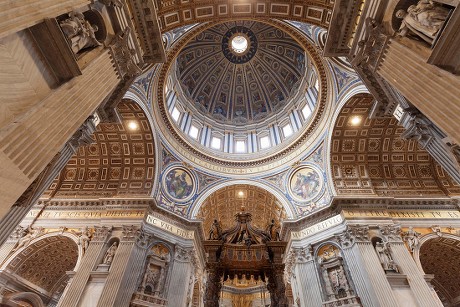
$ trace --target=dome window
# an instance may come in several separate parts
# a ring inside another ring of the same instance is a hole
[[[248,47],[248,41],[246,37],[242,35],[238,35],[234,37],[233,37],[231,41],[231,46],[234,52],[238,53],[238,54],[242,53],[246,51]]]

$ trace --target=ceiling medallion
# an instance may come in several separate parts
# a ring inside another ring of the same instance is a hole
[[[231,62],[235,64],[242,64],[248,62],[255,54],[257,50],[257,39],[254,33],[248,28],[241,26],[237,26],[232,28],[226,32],[222,39],[222,50],[226,58]]]

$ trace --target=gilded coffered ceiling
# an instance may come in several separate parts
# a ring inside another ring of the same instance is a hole
[[[213,193],[204,201],[197,214],[197,218],[203,219],[203,229],[208,232],[215,218],[219,221],[223,230],[231,228],[236,224],[235,219],[235,214],[242,211],[242,205],[245,211],[252,214],[252,225],[257,228],[265,230],[266,226],[274,219],[276,225],[280,225],[280,222],[285,219],[286,213],[280,202],[272,194],[261,188],[249,185],[234,185],[220,189]]]
[[[62,284],[65,285],[67,278],[66,272],[74,270],[76,264],[78,259],[78,247],[76,243],[70,239],[64,236],[59,237],[53,236],[38,241],[30,245],[19,254],[15,258],[5,269],[12,272],[28,281],[49,292],[49,295],[53,294]]]
[[[111,124],[101,123],[93,135],[94,143],[87,146],[80,147],[77,152],[70,160],[59,176],[55,179],[49,189],[44,193],[43,197],[54,197],[58,198],[77,197],[87,198],[121,196],[147,196],[151,193],[154,177],[154,169],[155,161],[153,137],[149,122],[145,114],[139,105],[129,100],[125,100],[117,106],[123,120],[121,124]],[[130,127],[133,123],[137,127]]]
[[[186,45],[177,58],[177,73],[184,92],[196,109],[204,115],[212,118],[218,122],[237,125],[258,122],[276,113],[284,108],[286,104],[292,102],[291,94],[305,74],[305,51],[289,34],[268,24],[250,21],[237,21],[217,25],[200,33]],[[236,36],[240,36],[245,44],[246,49],[237,54],[232,48],[232,43]]]
[[[420,249],[420,259],[423,269],[426,274],[434,274],[435,278],[432,283],[434,286],[436,291],[441,294],[440,297],[443,297],[449,301],[448,303],[454,303],[456,299],[460,296],[460,274],[451,268],[460,268],[460,241],[449,238],[444,238],[440,237],[438,238],[429,240],[422,245]]]
[[[331,160],[332,176],[337,194],[342,196],[347,195],[406,196],[438,196],[460,194],[460,189],[434,159],[413,139],[404,139],[400,137],[405,128],[399,126],[396,118],[380,119],[369,119],[368,114],[373,102],[373,97],[368,94],[360,94],[351,98],[342,109],[336,121],[331,140]],[[358,118],[360,123],[354,126],[353,121]]]
[[[204,0],[197,0],[193,1],[187,0],[177,1],[155,0],[158,11],[158,19],[162,32],[193,23],[220,20],[230,20],[240,18],[255,18],[259,17],[268,18],[299,21],[321,26],[327,28],[331,18],[334,0],[325,0],[303,1],[298,0],[290,1],[282,1],[262,0],[247,2],[243,2],[236,0],[231,0],[215,2],[211,2]]]

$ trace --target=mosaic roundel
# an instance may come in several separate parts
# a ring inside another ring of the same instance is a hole
[[[314,168],[310,166],[303,166],[293,171],[289,179],[288,186],[288,190],[292,197],[296,200],[300,202],[306,202],[311,200],[315,198],[322,191],[323,185],[323,178],[319,171]]]
[[[226,58],[231,62],[235,64],[240,64],[245,63],[252,59],[255,54],[257,50],[257,39],[255,35],[249,28],[242,26],[235,26],[227,31],[222,38],[222,50]],[[245,48],[238,49],[234,47],[240,46]]]
[[[190,172],[186,169],[182,167],[171,167],[165,171],[165,175],[162,181],[163,188],[168,197],[174,200],[179,202],[183,202],[187,201],[194,195],[196,187],[193,177]]]

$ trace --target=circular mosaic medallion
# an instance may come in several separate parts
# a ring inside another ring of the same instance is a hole
[[[304,202],[312,200],[322,191],[323,185],[323,178],[320,172],[314,168],[310,166],[303,166],[292,172],[289,178],[288,187],[289,192],[294,199],[300,202]]]
[[[231,62],[235,64],[242,64],[248,62],[255,54],[257,50],[257,39],[254,33],[248,28],[241,26],[237,26],[232,28],[225,33],[222,38],[222,50],[226,58]]]
[[[189,171],[182,167],[171,167],[165,171],[165,175],[162,181],[163,188],[167,195],[172,199],[180,202],[184,202],[189,200],[194,194],[196,186],[193,177]]]

